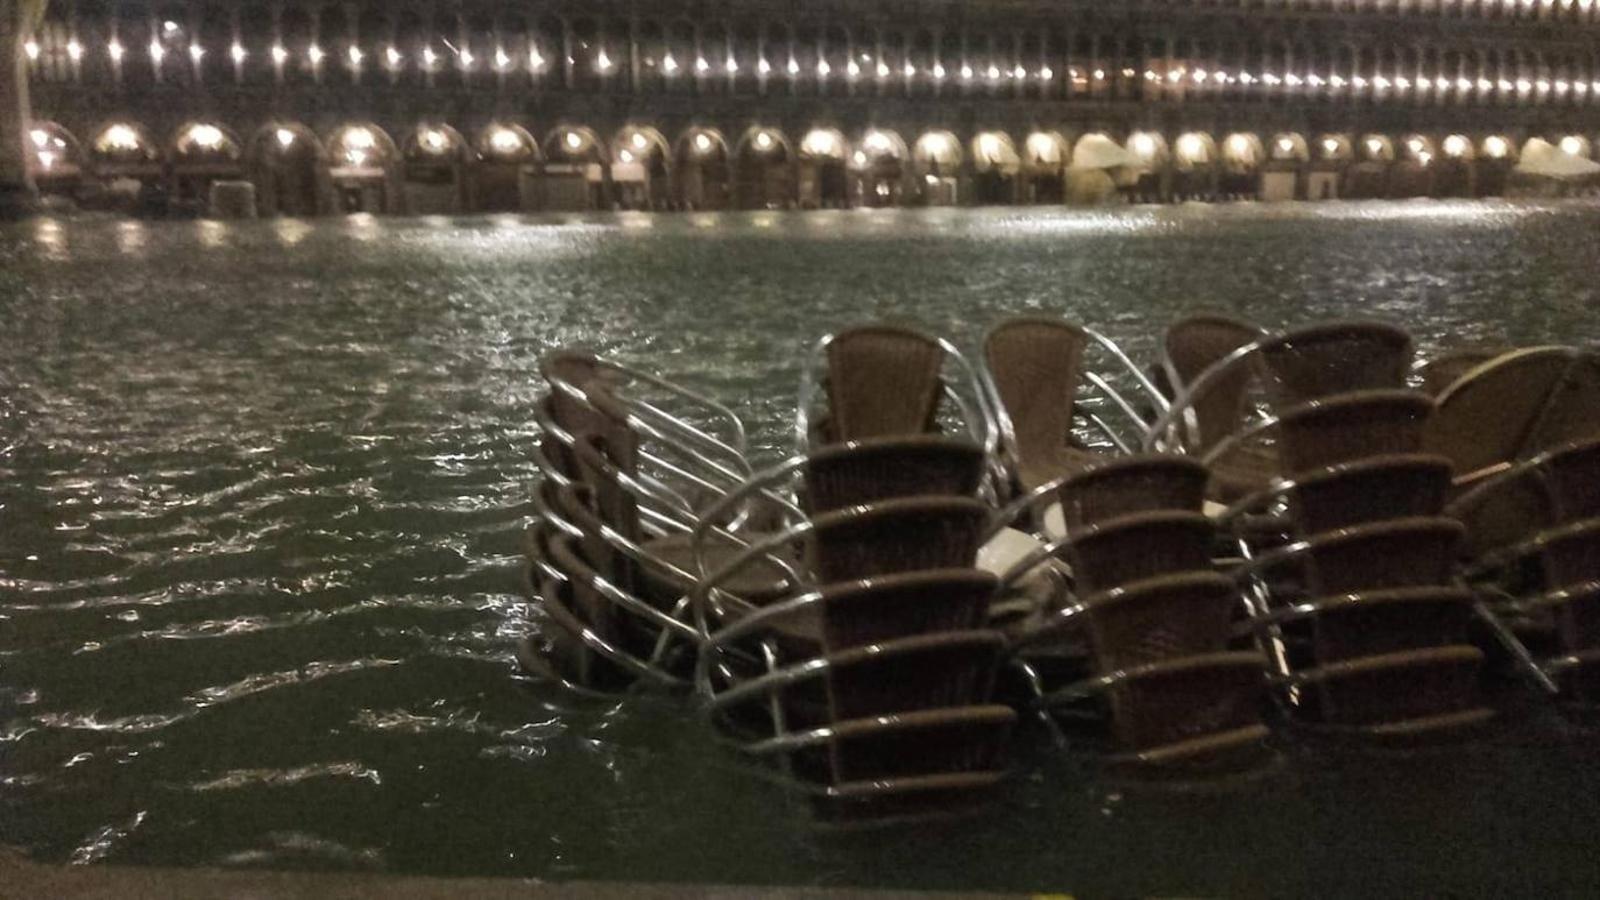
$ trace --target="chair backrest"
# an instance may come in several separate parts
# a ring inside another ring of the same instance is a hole
[[[829,440],[834,442],[923,433],[933,430],[941,389],[940,372],[946,354],[937,340],[914,330],[878,325],[847,329],[834,336],[827,346],[827,390],[830,407],[828,421]]]
[[[857,719],[835,725],[829,744],[834,784],[844,784],[921,776],[937,773],[971,772],[998,769],[1002,764],[1003,751],[1016,720],[1016,712],[1005,706],[981,706],[921,711],[894,716]]]
[[[1084,590],[1103,590],[1162,575],[1209,570],[1212,565],[1210,552],[1215,533],[1213,524],[1205,515],[1191,512],[1158,511],[1132,514],[1089,526],[1073,536],[1067,550],[1074,574]]]
[[[1557,514],[1562,521],[1573,522],[1600,515],[1600,440],[1591,439],[1571,444],[1550,454],[1543,466],[1557,510]]]
[[[1600,582],[1600,517],[1563,526],[1540,535],[1535,541],[1544,571],[1546,586],[1550,588],[1572,588],[1592,582]]]
[[[1275,402],[1283,407],[1329,396],[1363,390],[1404,387],[1411,366],[1413,341],[1405,330],[1386,324],[1370,322],[1344,322],[1316,326],[1288,333],[1264,345],[1262,353]]]
[[[978,569],[958,568],[911,572],[877,577],[865,581],[832,585],[823,589],[820,603],[823,646],[832,652],[902,637],[944,631],[975,629],[986,621],[988,608],[999,586],[998,576]]]
[[[1199,512],[1202,508],[1209,474],[1205,466],[1192,456],[1160,455],[1153,454],[1111,459],[1064,481],[1057,493],[1068,532],[1131,513],[1162,510]]]
[[[1453,576],[1457,548],[1464,534],[1464,527],[1454,519],[1422,517],[1374,522],[1310,538],[1306,554],[1309,562],[1306,575],[1309,590],[1316,596],[1322,596],[1388,588],[1447,585]]]
[[[602,435],[620,459],[631,462],[637,438],[626,424],[626,415],[614,400],[614,392],[623,380],[618,373],[604,366],[592,355],[573,351],[557,351],[540,358],[540,371],[550,388],[548,394],[541,402],[550,419],[578,440],[591,433]],[[586,403],[554,386],[558,380],[584,391],[590,402]]]
[[[1158,577],[1110,589],[1085,600],[1088,632],[1092,643],[1096,667],[1104,674],[1154,662],[1221,651],[1228,645],[1230,619],[1238,601],[1233,580],[1214,572],[1192,572]]]
[[[1571,365],[1553,389],[1548,404],[1536,421],[1523,447],[1523,456],[1529,456],[1570,443],[1600,436],[1600,352],[1574,353]]]
[[[567,575],[570,585],[571,609],[594,633],[609,641],[614,640],[619,633],[619,617],[617,607],[593,587],[591,579],[603,577],[577,552],[571,537],[557,533],[551,535],[546,543],[549,564]]]
[[[1338,465],[1298,478],[1290,492],[1293,503],[1295,528],[1303,537],[1385,519],[1438,516],[1444,508],[1451,482],[1451,462],[1443,456],[1417,454],[1385,454]]]
[[[815,514],[897,497],[920,495],[972,496],[976,493],[984,471],[984,449],[968,440],[932,435],[883,438],[824,446],[810,453],[804,466],[804,499],[809,510]]]
[[[1209,367],[1238,349],[1258,340],[1262,335],[1261,329],[1248,323],[1220,315],[1194,315],[1169,325],[1164,338],[1164,351],[1178,383],[1173,386],[1176,390],[1192,382]],[[1241,366],[1216,381],[1193,403],[1198,433],[1198,445],[1190,448],[1193,452],[1202,453],[1224,437],[1240,428],[1245,417],[1247,393],[1254,371],[1246,366]]]
[[[1472,646],[1455,645],[1402,651],[1378,656],[1365,656],[1321,666],[1306,674],[1316,685],[1320,717],[1327,724],[1367,729],[1391,728],[1405,722],[1450,716],[1470,709],[1477,700],[1476,679],[1484,658],[1482,651]]]
[[[1475,368],[1508,352],[1507,347],[1493,348],[1461,348],[1448,351],[1425,362],[1419,369],[1423,384],[1423,391],[1436,398],[1462,377]]]
[[[1313,621],[1313,652],[1318,664],[1328,664],[1367,656],[1466,643],[1474,596],[1469,589],[1447,586],[1426,586],[1363,592],[1349,601],[1331,605],[1318,613]]]
[[[1120,744],[1136,752],[1171,751],[1177,746],[1232,732],[1244,731],[1257,742],[1267,734],[1260,722],[1265,683],[1262,657],[1257,653],[1219,653],[1181,658],[1156,665],[1110,689],[1113,733]]]
[[[1538,347],[1513,351],[1476,367],[1455,382],[1438,397],[1436,409],[1425,431],[1424,446],[1430,451],[1451,457],[1458,477],[1480,471],[1497,464],[1516,461],[1527,455],[1554,396],[1573,364],[1572,350],[1562,347]]]
[[[831,722],[938,708],[960,707],[986,701],[992,689],[995,672],[1005,645],[1004,637],[993,631],[966,631],[919,635],[833,653],[826,657],[828,668],[826,679]]]
[[[1281,439],[1280,453],[1289,473],[1297,474],[1377,455],[1415,452],[1421,448],[1424,427],[1433,409],[1433,400],[1423,393],[1404,390],[1366,390],[1318,399],[1282,412],[1278,428]]]
[[[1556,609],[1557,631],[1561,649],[1568,654],[1588,654],[1590,658],[1566,674],[1564,687],[1577,701],[1591,703],[1600,700],[1600,659],[1592,658],[1600,646],[1600,584],[1591,584],[1567,592],[1567,597]]]
[[[1550,483],[1537,468],[1519,467],[1482,481],[1450,502],[1445,511],[1466,525],[1468,540],[1463,552],[1468,559],[1480,559],[1528,540],[1537,533],[1557,524],[1561,518],[1557,498],[1553,496]]]
[[[920,570],[972,567],[989,512],[988,507],[975,499],[951,497],[913,497],[888,500],[865,506],[821,514],[813,519],[811,562],[818,581],[825,584]]]
[[[637,500],[621,479],[626,471],[613,454],[607,440],[599,434],[591,434],[578,440],[573,449],[582,482],[589,487],[593,498],[593,508],[605,523],[629,540],[637,541],[642,536]]]
[[[1063,320],[1050,317],[1019,317],[1004,321],[989,331],[984,342],[984,362],[1009,422],[1018,460],[1049,459],[1068,442],[1080,379],[1083,373],[1084,353],[1089,339],[1082,329]]]

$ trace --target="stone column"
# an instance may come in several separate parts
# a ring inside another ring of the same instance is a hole
[[[27,161],[30,150],[27,141],[31,111],[29,99],[27,63],[23,47],[26,37],[44,13],[45,0],[0,0],[0,220],[28,214],[37,207],[37,189],[28,171]]]

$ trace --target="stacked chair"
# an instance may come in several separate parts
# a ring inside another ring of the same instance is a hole
[[[1114,745],[1108,763],[1140,774],[1181,775],[1248,768],[1267,758],[1262,745],[1269,732],[1262,722],[1266,663],[1259,649],[1233,650],[1233,617],[1240,604],[1236,585],[1214,565],[1217,530],[1201,510],[1210,473],[1191,457],[1149,453],[1108,460],[1052,483],[1063,515],[1065,535],[1041,548],[1060,556],[1071,571],[1071,601],[1018,639],[1022,649],[1018,661],[1035,690],[1034,707],[1055,719],[1070,720],[1087,712],[1097,722],[1106,718]],[[1074,631],[1087,637],[1087,670],[1076,674],[1061,666],[1058,654],[1038,651]],[[1035,561],[1026,558],[1007,577],[1014,577]]]
[[[1468,579],[1502,627],[1514,633],[1529,653],[1516,656],[1536,682],[1558,696],[1573,710],[1591,713],[1600,701],[1600,439],[1589,438],[1546,451],[1472,487],[1453,502],[1449,509],[1465,523],[1469,538],[1465,553]]]
[[[697,578],[689,536],[694,527],[706,525],[700,511],[749,476],[742,425],[731,411],[695,392],[593,355],[562,351],[544,358],[540,370],[548,390],[537,407],[542,437],[536,455],[540,476],[534,490],[535,518],[525,537],[524,588],[549,620],[542,642],[526,641],[518,650],[523,667],[585,690],[618,691],[642,682],[665,688],[688,687],[699,642],[688,601]],[[727,556],[744,547],[737,534],[751,515],[742,509],[706,529],[717,538],[700,551]],[[790,573],[779,564],[751,571],[743,588],[748,596],[778,595],[786,591]]]
[[[1467,641],[1474,597],[1460,584],[1456,562],[1464,528],[1443,514],[1452,482],[1450,459],[1421,452],[1434,407],[1432,397],[1408,387],[1413,347],[1405,331],[1376,323],[1351,322],[1320,326],[1263,338],[1240,346],[1179,387],[1170,415],[1150,431],[1147,446],[1192,447],[1192,436],[1185,434],[1212,388],[1240,391],[1255,404],[1244,409],[1244,425],[1203,448],[1200,459],[1249,458],[1260,470],[1229,469],[1233,479],[1210,487],[1213,500],[1227,504],[1216,516],[1239,548],[1234,572],[1245,592],[1249,620],[1239,629],[1254,636],[1273,664],[1276,695],[1291,721],[1323,731],[1372,739],[1421,739],[1457,733],[1493,716],[1478,700],[1478,674],[1485,654]]]
[[[712,524],[754,498],[783,512],[775,531],[724,562],[702,555],[694,603],[703,646],[695,679],[716,728],[811,797],[828,817],[849,820],[943,813],[966,808],[987,796],[1005,774],[1003,755],[1017,714],[991,698],[1007,642],[985,624],[998,579],[974,567],[980,538],[987,522],[994,430],[984,394],[954,347],[916,332],[877,326],[838,333],[820,344],[823,372],[806,372],[799,406],[802,453],[754,476],[707,511],[694,546],[711,546]],[[751,598],[740,585],[749,567],[796,559],[796,589],[782,598]]]

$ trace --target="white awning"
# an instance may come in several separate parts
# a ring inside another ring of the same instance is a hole
[[[1123,167],[1138,168],[1144,165],[1142,160],[1122,147],[1105,135],[1091,134],[1079,140],[1074,150],[1071,163],[1072,168],[1089,169],[1106,169]]]
[[[1520,160],[1513,170],[1518,173],[1565,179],[1592,176],[1600,172],[1600,163],[1571,154],[1544,140],[1536,138],[1529,141],[1524,148]]]

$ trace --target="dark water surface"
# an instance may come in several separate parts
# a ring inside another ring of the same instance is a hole
[[[1286,745],[1284,767],[1246,787],[1189,794],[1134,788],[1097,778],[1090,761],[1023,743],[1020,776],[989,816],[956,824],[862,835],[819,832],[779,790],[747,776],[676,699],[594,702],[512,679],[511,642],[530,625],[512,573],[530,479],[535,360],[549,347],[579,341],[708,389],[742,409],[768,444],[779,440],[803,346],[826,329],[874,317],[910,320],[969,344],[1002,313],[1044,309],[1095,324],[1147,359],[1159,326],[1186,309],[1223,308],[1275,325],[1359,314],[1406,323],[1425,345],[1480,339],[1576,342],[1600,339],[1600,207],[1425,203],[1135,209],[1104,213],[1005,210],[441,220],[153,224],[43,221],[0,228],[0,840],[50,861],[368,869],[440,874],[1070,890],[1088,894],[1591,894],[1600,881],[1600,735],[1568,729],[1540,710],[1475,746],[1377,757]]]

